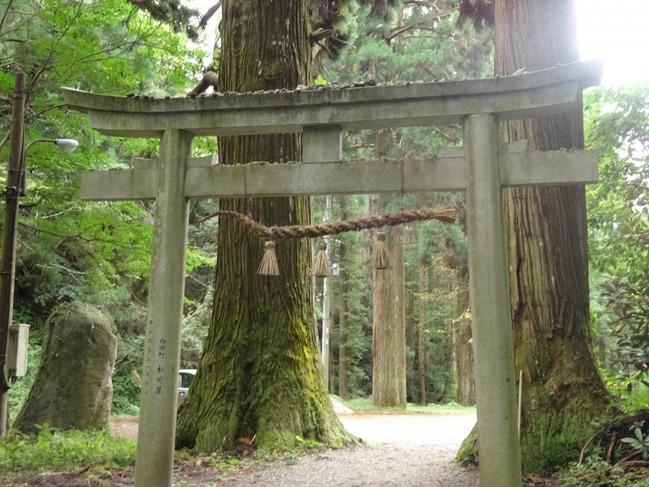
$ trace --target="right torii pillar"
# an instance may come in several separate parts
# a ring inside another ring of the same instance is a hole
[[[468,116],[463,125],[466,173],[467,220],[470,299],[474,350],[474,374],[476,391],[479,464],[481,486],[521,486],[521,472],[520,451],[517,430],[516,383],[513,346],[505,236],[501,188],[498,139],[498,119],[492,113]]]

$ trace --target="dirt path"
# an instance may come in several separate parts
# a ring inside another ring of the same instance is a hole
[[[453,464],[453,459],[462,440],[469,432],[475,422],[474,415],[341,415],[340,418],[348,430],[362,438],[369,446],[343,450],[333,450],[298,459],[293,465],[273,466],[230,479],[228,485],[252,485],[268,487],[289,486],[320,487],[339,486],[358,487],[362,486],[447,487],[469,487],[478,485],[477,470],[463,469]]]
[[[377,487],[392,486],[415,487],[470,487],[479,485],[477,470],[460,468],[452,463],[462,439],[468,434],[475,422],[475,415],[454,414],[442,415],[414,415],[341,415],[340,419],[348,430],[363,439],[366,445],[342,450],[329,450],[295,459],[281,460],[271,463],[257,463],[218,473],[202,470],[198,479],[190,470],[178,469],[175,475],[176,485],[287,487],[332,487],[336,486],[355,487],[368,486]],[[116,424],[116,431],[133,435],[132,424]]]

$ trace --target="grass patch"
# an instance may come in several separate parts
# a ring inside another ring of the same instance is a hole
[[[471,414],[476,412],[475,407],[468,407],[462,406],[456,403],[438,404],[429,404],[424,406],[408,403],[405,409],[399,408],[380,408],[374,405],[371,397],[357,398],[343,401],[338,398],[343,404],[359,414]]]
[[[295,436],[295,443],[292,445],[278,445],[271,447],[260,448],[254,452],[254,460],[261,463],[287,465],[294,465],[298,458],[306,455],[313,454],[328,448],[326,445],[315,440],[305,439],[298,435],[299,436]]]
[[[50,471],[69,472],[97,468],[101,470],[131,466],[135,464],[135,452],[136,440],[118,436],[106,431],[86,431],[74,430],[66,431],[52,430],[46,425],[42,425],[37,436],[27,435],[13,431],[0,440],[0,471],[10,474],[14,474],[26,472],[33,473]]]

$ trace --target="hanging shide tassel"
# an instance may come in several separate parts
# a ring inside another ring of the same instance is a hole
[[[377,241],[374,247],[372,258],[372,266],[376,269],[385,269],[391,267],[393,263],[392,259],[385,241],[387,235],[383,232],[377,232]]]
[[[275,243],[272,241],[266,241],[264,244],[265,251],[258,269],[258,274],[263,275],[279,275],[279,268],[275,252]]]
[[[314,265],[312,271],[312,275],[316,277],[327,277],[331,274],[327,257],[326,252],[327,246],[326,242],[320,242],[318,248],[319,249],[317,253]]]

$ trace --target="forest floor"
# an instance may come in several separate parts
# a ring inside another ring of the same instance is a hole
[[[440,414],[371,414],[339,414],[340,420],[351,433],[363,440],[359,445],[335,450],[329,449],[304,454],[257,459],[252,455],[238,462],[222,462],[216,467],[213,458],[183,459],[179,454],[174,467],[174,486],[210,487],[215,486],[304,487],[368,486],[377,487],[391,486],[414,487],[471,487],[479,485],[477,469],[460,467],[454,463],[454,458],[460,444],[475,424],[475,414],[460,413]],[[133,468],[123,470],[106,472],[98,478],[89,472],[41,474],[35,477],[17,479],[20,486],[76,487],[81,486],[133,486]],[[113,421],[113,429],[118,434],[137,437],[137,418],[127,419],[121,418]],[[8,486],[0,481],[0,487]]]
[[[454,457],[462,440],[466,437],[475,423],[475,414],[438,414],[378,415],[340,414],[339,418],[350,432],[363,440],[362,445],[335,450],[329,449],[296,457],[257,461],[244,461],[240,465],[226,469],[217,469],[194,465],[177,465],[174,474],[174,486],[225,486],[294,487],[373,486],[434,487],[470,487],[479,485],[477,469],[460,467],[454,463]],[[123,422],[114,426],[118,432],[132,434],[133,423]],[[125,477],[123,482],[110,485],[131,485]]]

